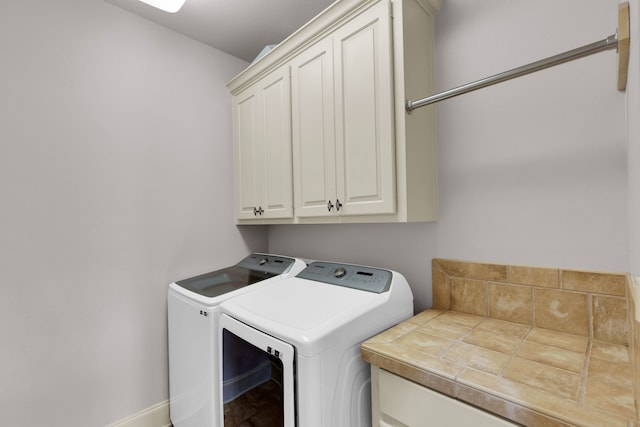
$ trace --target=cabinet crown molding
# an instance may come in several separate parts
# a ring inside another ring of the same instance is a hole
[[[307,46],[324,35],[357,10],[376,3],[380,0],[338,0],[280,43],[267,54],[251,65],[226,84],[232,95],[238,93],[268,72],[293,57]]]
[[[254,63],[253,63],[226,84],[232,95],[237,94],[270,71],[289,60],[306,47],[340,25],[351,16],[378,3],[381,0],[337,0],[326,9],[280,43],[267,54]],[[436,15],[444,0],[415,0],[424,10],[432,16]],[[402,0],[391,0],[397,2]]]

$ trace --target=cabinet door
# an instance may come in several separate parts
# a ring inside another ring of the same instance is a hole
[[[285,66],[274,71],[238,95],[233,98],[234,118],[234,135],[236,194],[236,213],[238,219],[258,219],[293,218],[292,188],[290,84],[289,79],[289,68]]]
[[[382,0],[370,9],[357,16],[335,32],[333,38],[334,45],[336,98],[335,102],[336,116],[336,161],[339,166],[337,178],[338,197],[343,206],[340,213],[346,215],[394,213],[396,207],[395,178],[395,151],[392,65],[391,20],[390,1]]]
[[[264,154],[261,160],[264,162],[263,195],[260,205],[264,211],[262,218],[293,218],[291,124],[291,112],[289,67],[285,66],[272,73],[260,83],[261,99],[261,118],[263,129]]]
[[[372,390],[376,388],[379,394],[378,401],[374,406],[379,412],[373,414],[375,425],[382,427],[458,427],[463,426],[486,427],[512,427],[516,425],[495,415],[466,404],[395,375],[381,369],[372,370]]]
[[[234,142],[236,209],[237,219],[255,219],[256,215],[254,213],[258,206],[262,197],[264,181],[260,178],[264,175],[264,163],[262,159],[264,151],[263,139],[259,137],[262,133],[262,124],[260,118],[260,104],[258,87],[254,86],[233,97]]]
[[[334,215],[335,208],[329,211],[327,207],[329,202],[335,203],[335,160],[333,72],[332,43],[330,38],[320,41],[294,58],[291,63],[292,124],[294,183],[294,199],[296,216],[301,217]]]

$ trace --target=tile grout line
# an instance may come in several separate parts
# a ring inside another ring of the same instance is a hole
[[[509,359],[503,368],[498,374],[497,376],[504,379],[504,375],[503,375],[507,368],[512,362],[516,357],[526,340],[533,330],[533,327],[530,327],[526,334],[521,338],[519,343],[513,351],[509,358]]]
[[[531,328],[537,327],[536,326],[536,318],[535,314],[536,310],[535,309],[536,305],[536,301],[535,294],[536,296],[535,287],[531,285],[531,316],[530,320]]]
[[[588,329],[587,333],[588,335],[587,337],[590,341],[594,336],[594,328],[593,305],[593,294],[591,293],[587,293],[587,307],[586,307],[588,323]]]
[[[588,338],[588,343],[586,351],[585,358],[582,369],[580,383],[578,391],[578,397],[577,401],[579,404],[583,404],[584,399],[586,391],[586,382],[588,374],[588,366],[590,361],[592,349],[592,340]]]

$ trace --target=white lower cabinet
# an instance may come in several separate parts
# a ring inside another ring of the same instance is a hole
[[[373,427],[494,427],[517,426],[504,419],[466,404],[379,368],[372,365],[372,391]]]

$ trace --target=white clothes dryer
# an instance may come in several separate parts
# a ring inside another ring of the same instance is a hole
[[[216,427],[218,393],[217,356],[219,352],[216,347],[218,330],[219,306],[224,301],[258,288],[294,276],[306,267],[306,263],[301,259],[265,254],[251,254],[233,266],[172,283],[168,290],[168,325],[170,418],[174,427]]]
[[[222,398],[218,422],[220,426],[259,425],[294,427],[371,427],[370,366],[360,357],[360,343],[413,315],[413,295],[405,278],[397,272],[369,267],[322,262],[314,262],[296,276],[226,301],[222,303],[218,338],[220,352],[218,372],[223,379],[219,393]],[[270,369],[270,375],[259,375],[260,380],[237,387],[246,377],[265,369]],[[255,357],[255,349],[263,355],[262,359]]]

